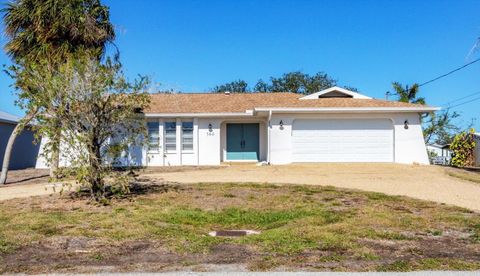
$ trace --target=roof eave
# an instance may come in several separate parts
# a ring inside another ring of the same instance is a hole
[[[244,112],[197,112],[185,113],[179,112],[165,113],[145,112],[145,117],[150,118],[154,117],[175,118],[207,117],[249,117],[254,116],[258,112],[292,113],[366,113],[364,112],[373,113],[427,113],[440,110],[440,107],[337,107],[333,108],[329,107],[315,108],[289,108],[267,107],[260,107],[253,110],[247,110]]]
[[[245,112],[219,112],[217,113],[213,112],[181,113],[151,113],[147,112],[145,113],[145,117],[154,117],[175,118],[181,118],[202,117],[250,117],[254,115],[254,111],[252,110],[248,110]]]
[[[4,123],[13,124],[15,125],[18,124],[18,121],[11,120],[0,118],[0,122]]]
[[[332,107],[312,108],[275,108],[261,107],[259,108],[255,108],[255,111],[270,111],[278,113],[343,113],[347,112],[352,113],[362,113],[366,112],[373,113],[403,113],[407,112],[420,113],[427,113],[440,110],[440,107],[338,107],[330,108]]]

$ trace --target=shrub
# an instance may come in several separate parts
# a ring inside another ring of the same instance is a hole
[[[474,157],[475,141],[473,135],[475,129],[470,129],[469,133],[465,131],[460,133],[455,136],[453,141],[450,146],[450,147],[453,152],[452,165],[461,167],[470,166],[474,166]]]

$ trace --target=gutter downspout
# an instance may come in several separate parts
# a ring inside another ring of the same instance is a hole
[[[270,159],[270,152],[271,152],[270,148],[271,144],[270,139],[271,135],[270,132],[271,128],[271,124],[272,110],[269,110],[268,122],[267,129],[267,162],[270,166],[271,157]]]

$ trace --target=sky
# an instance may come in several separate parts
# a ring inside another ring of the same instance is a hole
[[[115,26],[117,37],[115,43],[119,50],[126,75],[132,80],[139,74],[149,76],[159,89],[171,89],[184,92],[208,92],[216,85],[239,79],[246,80],[252,87],[259,78],[266,80],[293,71],[308,73],[324,72],[336,79],[340,85],[356,87],[360,92],[371,97],[385,99],[385,91],[392,91],[391,84],[395,80],[404,84],[423,83],[480,57],[480,51],[471,51],[480,36],[480,0],[449,1],[441,0],[423,1],[403,0],[375,1],[269,0],[215,1],[207,0],[173,1],[151,0],[102,0],[110,9],[111,21]],[[457,124],[465,126],[473,119],[480,117],[480,61],[442,79],[421,87],[419,95],[425,97],[428,104],[442,107],[459,104],[475,99],[470,103],[461,105],[452,109],[462,114]],[[23,111],[14,105],[15,96],[11,87],[11,81],[3,72],[0,76],[0,110],[22,116]],[[0,54],[0,64],[9,64],[10,60],[2,50]],[[2,34],[0,42],[3,46],[8,39]],[[474,93],[478,94],[462,100],[454,101]],[[480,130],[480,120],[476,120],[474,126]]]

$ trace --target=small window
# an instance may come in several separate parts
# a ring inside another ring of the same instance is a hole
[[[193,149],[193,122],[182,122],[182,150],[185,151],[192,151]]]
[[[165,127],[165,148],[166,152],[171,152],[176,151],[176,122],[165,122],[164,129]]]
[[[158,151],[159,149],[159,122],[147,122],[148,134],[148,150],[151,151]]]

